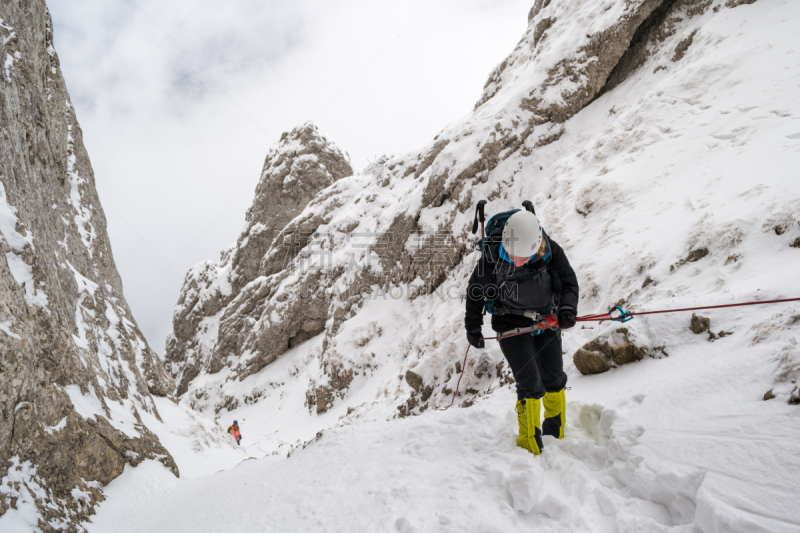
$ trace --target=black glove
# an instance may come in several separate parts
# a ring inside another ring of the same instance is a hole
[[[576,323],[576,317],[575,313],[570,310],[564,310],[559,312],[558,317],[558,321],[560,329],[568,329],[574,327]]]
[[[466,333],[469,344],[477,348],[484,348],[485,344],[484,340],[482,336],[482,331],[479,327],[475,329],[469,330]]]

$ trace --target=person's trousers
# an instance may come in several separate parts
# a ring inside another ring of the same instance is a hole
[[[563,369],[561,334],[560,329],[543,330],[539,335],[523,334],[499,340],[501,349],[511,368],[516,384],[518,400],[523,401],[527,398],[541,399],[546,393],[558,393],[566,387],[567,377]]]

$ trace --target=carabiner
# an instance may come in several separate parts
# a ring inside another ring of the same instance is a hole
[[[612,321],[616,321],[624,323],[633,319],[635,317],[628,311],[624,311],[620,306],[616,306],[607,313]],[[615,317],[611,314],[615,311],[619,311],[619,316]]]

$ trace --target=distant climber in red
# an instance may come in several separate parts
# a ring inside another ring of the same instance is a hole
[[[237,443],[237,445],[240,445],[241,438],[242,438],[239,426],[237,420],[234,420],[232,425],[226,430],[232,436],[233,436]]]

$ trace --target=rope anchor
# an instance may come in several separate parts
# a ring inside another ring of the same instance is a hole
[[[717,309],[782,303],[795,302],[800,301],[800,298],[789,298],[785,299],[779,299],[717,305],[674,309],[659,310],[651,311],[624,311],[620,306],[616,306],[607,313],[581,316],[576,319],[577,322],[597,321],[605,321],[609,320],[613,321],[626,322],[630,320],[635,316],[694,311]],[[618,316],[612,315],[616,312],[620,312]]]
[[[611,321],[617,321],[622,323],[630,321],[634,318],[633,314],[629,311],[623,310],[621,306],[618,305],[611,309],[608,313]],[[615,317],[613,314],[615,311],[619,311],[619,315]]]

